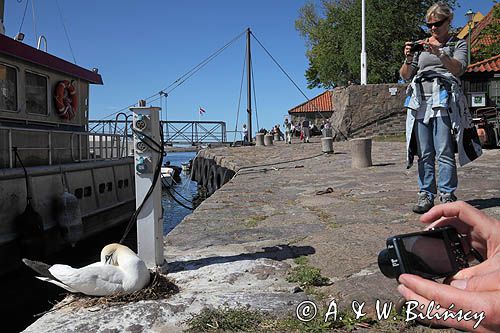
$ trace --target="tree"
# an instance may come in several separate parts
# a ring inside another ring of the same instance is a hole
[[[309,67],[305,73],[309,88],[317,87],[330,88],[340,85],[344,85],[349,81],[357,82],[360,75],[361,32],[361,0],[322,0],[319,13],[314,3],[308,3],[299,10],[299,16],[295,23],[295,27],[305,40],[307,49],[306,54],[309,60]],[[399,78],[399,69],[402,63],[404,42],[417,40],[427,37],[426,31],[422,28],[426,11],[436,1],[432,0],[366,0],[366,42],[368,83],[377,83],[396,82]],[[455,4],[455,0],[444,1],[451,6]]]
[[[493,16],[491,21],[489,25],[484,28],[479,34],[477,38],[478,42],[477,43],[473,43],[472,48],[471,62],[473,63],[481,61],[492,57],[500,54],[500,4],[496,4],[493,9]]]

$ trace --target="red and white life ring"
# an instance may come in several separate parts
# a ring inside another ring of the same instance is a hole
[[[71,120],[75,115],[77,111],[78,103],[76,89],[71,82],[67,80],[63,80],[58,83],[55,90],[55,104],[57,113],[60,117],[64,119]]]

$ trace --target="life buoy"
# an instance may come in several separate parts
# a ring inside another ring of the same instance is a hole
[[[75,115],[77,110],[78,102],[76,91],[76,89],[72,83],[67,80],[63,80],[58,83],[55,90],[55,101],[56,111],[59,116],[64,119],[71,120]]]

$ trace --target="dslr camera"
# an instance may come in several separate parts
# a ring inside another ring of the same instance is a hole
[[[416,42],[412,42],[410,49],[410,50],[412,53],[424,51],[424,45],[419,42],[420,41],[414,41]]]
[[[455,228],[450,226],[446,226],[441,228],[432,229],[420,232],[398,235],[388,238],[386,243],[387,247],[379,253],[378,260],[378,264],[381,271],[386,277],[397,279],[403,273],[415,274],[428,279],[439,279],[454,275],[459,271],[465,268],[469,267],[467,258],[466,245],[462,236],[458,234]]]

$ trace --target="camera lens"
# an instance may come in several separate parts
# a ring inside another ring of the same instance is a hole
[[[389,252],[386,248],[379,253],[378,258],[378,262],[379,268],[384,275],[389,278],[396,278],[397,274],[395,268],[392,266],[391,259],[389,256]]]

